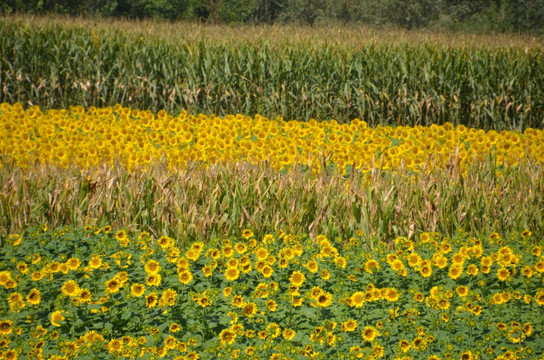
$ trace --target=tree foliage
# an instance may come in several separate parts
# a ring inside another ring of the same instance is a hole
[[[173,20],[184,19],[188,20],[227,23],[247,23],[254,24],[291,23],[311,25],[344,24],[382,26],[392,26],[410,29],[423,28],[474,31],[523,32],[544,32],[544,0],[345,0],[174,0],[83,0],[79,1],[63,0],[4,0],[0,5],[0,13],[64,14],[105,17],[158,18]]]

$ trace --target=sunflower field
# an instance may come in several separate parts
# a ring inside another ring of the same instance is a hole
[[[542,39],[517,36],[478,37],[344,29],[309,29],[239,28],[184,24],[140,23],[146,31],[134,30],[135,22],[11,17],[0,17],[0,105],[0,359],[239,359],[544,360],[544,127]]]

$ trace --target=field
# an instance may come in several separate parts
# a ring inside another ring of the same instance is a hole
[[[212,25],[49,18],[8,17],[0,19],[0,337],[0,359],[94,359],[98,358],[241,359],[544,359],[544,135],[543,40],[519,35],[481,36],[338,28],[226,27]]]

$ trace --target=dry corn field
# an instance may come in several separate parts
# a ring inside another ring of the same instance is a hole
[[[543,39],[518,35],[480,36],[337,28],[249,27],[11,16],[0,18],[0,353],[1,359],[241,359],[544,360],[544,88]]]

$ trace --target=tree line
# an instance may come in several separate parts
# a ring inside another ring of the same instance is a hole
[[[521,32],[544,33],[544,0],[353,0],[113,0],[3,0],[0,6],[0,12],[5,14],[16,13],[77,15],[102,17],[151,18],[237,24],[264,24],[285,23],[311,25],[322,25],[345,24],[350,25],[391,26],[409,29],[427,28],[434,30],[456,30],[476,32]]]

